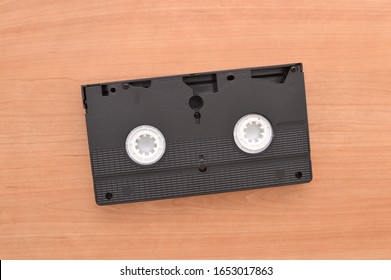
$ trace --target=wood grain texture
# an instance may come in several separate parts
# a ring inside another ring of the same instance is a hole
[[[91,1],[50,1],[46,0],[20,1],[2,0],[0,7],[0,259],[136,259],[229,258],[246,259],[387,259],[391,258],[391,5],[390,0],[300,1]],[[304,62],[314,177],[312,184],[103,207],[98,207],[94,202],[85,123],[80,90],[82,84],[167,75],[289,63]]]

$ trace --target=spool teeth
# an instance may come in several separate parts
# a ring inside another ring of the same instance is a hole
[[[143,134],[136,140],[136,144],[135,148],[139,151],[139,153],[144,155],[147,156],[154,153],[155,151],[156,145],[157,147],[156,141],[154,138],[147,134]],[[153,145],[153,148],[149,151],[142,151],[142,147],[139,147],[142,145]],[[142,144],[139,144],[143,142],[146,142]]]
[[[250,121],[246,126],[244,130],[244,137],[251,143],[256,143],[260,141],[263,137],[264,130],[259,122],[254,121]],[[257,130],[259,131],[254,131]]]

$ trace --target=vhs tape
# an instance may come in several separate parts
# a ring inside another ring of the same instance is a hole
[[[160,77],[86,85],[82,85],[82,96],[86,120],[90,155],[96,202],[101,205],[198,195],[311,182],[312,178],[309,135],[303,69],[302,63]]]

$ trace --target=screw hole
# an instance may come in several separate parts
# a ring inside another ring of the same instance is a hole
[[[231,81],[234,80],[235,76],[234,78],[234,75],[228,75],[227,78],[227,80]]]
[[[200,164],[199,169],[200,172],[205,172],[207,170],[207,166],[204,164]]]
[[[113,93],[115,93],[116,92],[116,88],[113,87],[109,90]]]
[[[108,192],[109,193],[106,193],[105,197],[107,197],[105,198],[109,200],[112,199],[113,195],[113,194]]]
[[[302,177],[302,172],[296,172],[295,175],[295,177],[299,179],[300,178]]]

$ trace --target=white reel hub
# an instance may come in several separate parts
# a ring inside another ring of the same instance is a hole
[[[236,145],[243,151],[250,154],[254,154],[259,153],[263,151],[271,144],[273,136],[273,132],[272,127],[270,123],[266,118],[261,115],[257,114],[248,114],[239,119],[235,125],[233,134]]]
[[[150,165],[155,163],[159,161],[165,153],[166,145],[165,139],[162,133],[156,128],[152,126],[148,125],[142,125],[133,129],[127,136],[125,145],[128,156],[135,162],[141,165]]]

